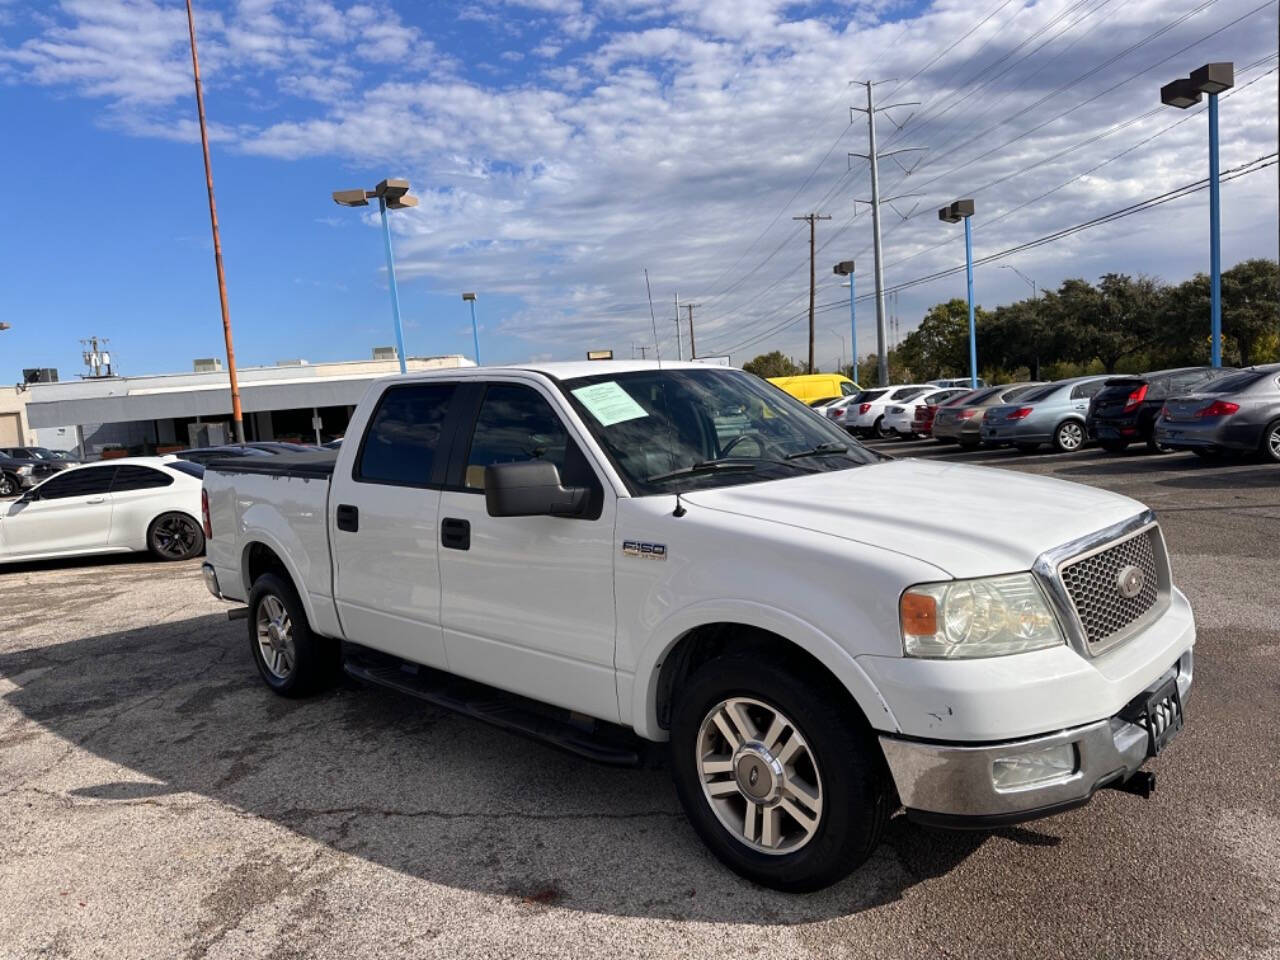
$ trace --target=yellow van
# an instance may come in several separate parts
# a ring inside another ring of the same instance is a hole
[[[819,374],[769,378],[770,382],[804,403],[811,405],[816,401],[826,399],[837,399],[857,392],[861,389],[855,382],[840,374]]]

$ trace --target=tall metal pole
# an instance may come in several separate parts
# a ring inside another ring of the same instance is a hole
[[[403,374],[407,372],[400,311],[391,238],[386,209],[386,202],[383,196],[378,197],[381,220],[384,233],[385,249],[396,342],[400,371]]]
[[[478,367],[481,363],[480,358],[478,340],[478,330],[476,316],[475,299],[473,298],[469,301],[470,307],[471,319],[473,330],[473,344],[475,360]]]
[[[852,271],[849,275],[850,287],[850,303],[852,375],[851,379],[858,383],[858,356],[856,322],[855,303],[855,277]]]
[[[887,336],[885,314],[879,191],[873,82],[867,81],[867,107],[869,130],[869,158],[871,183],[875,296],[876,308],[878,364],[879,386],[887,386],[889,382],[889,370],[886,340]]]
[[[810,274],[808,320],[808,352],[807,373],[813,374],[815,370],[815,291],[816,284],[815,267],[815,251],[816,217],[810,216],[809,220],[810,232]]]
[[[693,311],[695,307],[701,306],[700,304],[692,303],[685,304],[688,314],[689,333],[690,345],[690,359],[696,359],[696,352],[693,319]]]
[[[678,291],[675,295],[675,328],[677,344],[677,360],[683,360],[680,327]]]
[[[1218,102],[1218,94],[1210,93],[1208,109],[1209,135],[1211,263],[1211,366],[1219,369],[1222,364],[1221,350],[1222,344],[1221,317],[1221,248],[1220,225],[1219,169]]]
[[[969,338],[969,352],[971,379],[971,389],[977,389],[977,375],[975,318],[973,288],[972,246],[971,229],[971,216],[964,216],[966,255],[966,262]]]
[[[237,443],[243,443],[245,439],[236,365],[216,207],[206,124],[206,118],[199,70],[196,38],[191,0],[186,0],[195,89],[209,204],[216,270],[231,395],[234,438]]]

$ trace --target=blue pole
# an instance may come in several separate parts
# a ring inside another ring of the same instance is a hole
[[[480,358],[478,340],[478,331],[476,322],[475,305],[475,299],[470,300],[471,319],[473,328],[473,338],[475,361],[477,365],[480,365]]]
[[[858,360],[854,289],[855,291],[854,273],[850,272],[849,276],[850,284],[850,306],[852,361],[852,380],[858,383]]]
[[[391,239],[384,197],[379,197],[379,205],[382,225],[384,232],[385,248],[397,350],[401,374],[407,372],[400,312]]]
[[[976,342],[973,285],[972,246],[970,217],[966,215],[964,219],[965,233],[969,336],[969,353],[971,377],[971,389],[977,389]]]
[[[1218,95],[1210,93],[1209,98],[1209,140],[1211,263],[1211,366],[1218,369],[1222,366],[1221,348],[1222,344],[1221,319],[1221,261],[1219,175]]]

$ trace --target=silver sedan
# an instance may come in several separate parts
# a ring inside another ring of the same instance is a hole
[[[1033,452],[1046,442],[1059,452],[1074,452],[1083,446],[1087,438],[1085,424],[1090,398],[1100,390],[1107,380],[1108,376],[1088,376],[1060,380],[1037,388],[1018,397],[1017,402],[988,408],[981,422],[982,443],[992,446],[1014,445],[1021,452]]]
[[[1154,426],[1157,442],[1176,450],[1192,450],[1202,457],[1211,458],[1228,451],[1259,452],[1270,461],[1280,463],[1280,363],[1247,368],[1212,381],[1192,394],[1167,400]]]

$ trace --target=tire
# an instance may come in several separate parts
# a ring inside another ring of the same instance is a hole
[[[1106,440],[1100,440],[1099,444],[1102,449],[1108,453],[1115,454],[1123,452],[1128,448],[1128,441],[1108,439]]]
[[[888,438],[891,434],[885,428],[883,424],[884,416],[878,416],[871,429],[871,433],[875,438],[883,440]]]
[[[1078,420],[1068,419],[1059,424],[1055,429],[1052,440],[1052,444],[1055,450],[1060,453],[1074,453],[1081,449],[1085,444],[1087,437],[1084,424]]]
[[[8,497],[16,495],[20,488],[20,483],[16,478],[9,474],[0,472],[0,497]]]
[[[1159,442],[1154,433],[1145,440],[1148,452],[1152,454],[1165,454],[1173,452],[1173,448]]]
[[[341,667],[337,641],[314,634],[311,630],[303,607],[292,584],[278,573],[269,572],[261,575],[254,583],[249,595],[248,638],[251,655],[264,682],[277,694],[291,698],[303,697],[328,689],[336,682]],[[267,650],[271,651],[271,662],[267,658]]]
[[[201,554],[206,546],[202,526],[193,517],[181,512],[170,512],[159,515],[152,521],[147,534],[147,545],[153,556],[162,561],[182,561],[191,559]]]
[[[866,860],[878,844],[895,803],[890,777],[871,729],[847,700],[823,680],[755,654],[734,653],[707,661],[678,691],[671,727],[670,764],[676,788],[691,824],[715,856],[735,872],[758,884],[787,892],[809,892],[837,882]],[[770,747],[744,748],[753,743],[730,725],[738,740],[737,769],[743,771],[742,782],[726,770],[704,772],[700,759],[705,748],[721,755],[731,746],[714,716],[731,725],[727,710],[741,709],[757,745],[768,735],[775,719],[785,723]],[[794,750],[779,779],[772,764],[790,749]],[[756,842],[746,838],[746,813],[750,810]],[[747,789],[765,796],[749,809]],[[772,832],[772,846],[787,852],[766,852],[766,831]],[[714,800],[704,782],[724,786]],[[807,815],[808,829],[787,807]]]
[[[1020,443],[1015,445],[1017,451],[1022,454],[1029,454],[1037,452],[1039,450],[1040,444],[1036,443]]]
[[[1265,426],[1260,446],[1263,458],[1271,462],[1280,463],[1280,417]]]

